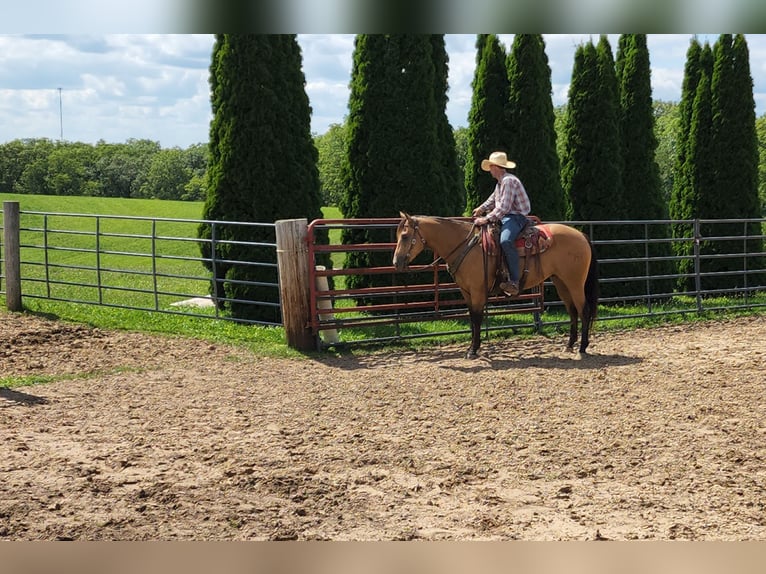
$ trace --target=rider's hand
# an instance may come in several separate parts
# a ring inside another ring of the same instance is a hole
[[[488,224],[488,219],[485,217],[479,217],[474,220],[475,225],[479,226],[483,226]]]
[[[478,207],[473,210],[472,215],[473,217],[477,217],[481,215],[482,215],[482,211],[480,207]]]

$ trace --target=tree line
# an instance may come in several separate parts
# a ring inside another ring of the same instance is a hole
[[[202,201],[206,195],[206,175],[208,163],[208,150],[205,144],[196,144],[183,149],[177,147],[163,149],[158,142],[142,139],[129,140],[124,143],[109,143],[101,141],[94,145],[78,142],[56,141],[48,139],[25,139],[11,141],[0,145],[0,193],[12,193],[44,195],[112,197],[194,201]]]

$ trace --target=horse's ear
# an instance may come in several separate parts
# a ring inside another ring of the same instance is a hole
[[[400,217],[401,215],[402,219],[406,219],[409,220],[410,218],[409,214],[408,214],[405,212],[400,211]]]

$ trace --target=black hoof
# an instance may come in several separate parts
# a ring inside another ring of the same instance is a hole
[[[466,355],[466,358],[469,359],[475,359],[479,356],[477,351],[473,349],[469,349],[469,350]]]

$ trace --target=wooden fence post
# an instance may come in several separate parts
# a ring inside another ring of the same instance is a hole
[[[3,201],[4,254],[6,286],[5,290],[6,296],[6,306],[9,311],[22,311],[21,281],[20,266],[20,230],[19,201]]]
[[[288,346],[303,351],[316,350],[317,342],[310,328],[310,296],[308,250],[308,219],[293,219],[275,221],[277,256],[282,312],[282,317]]]

